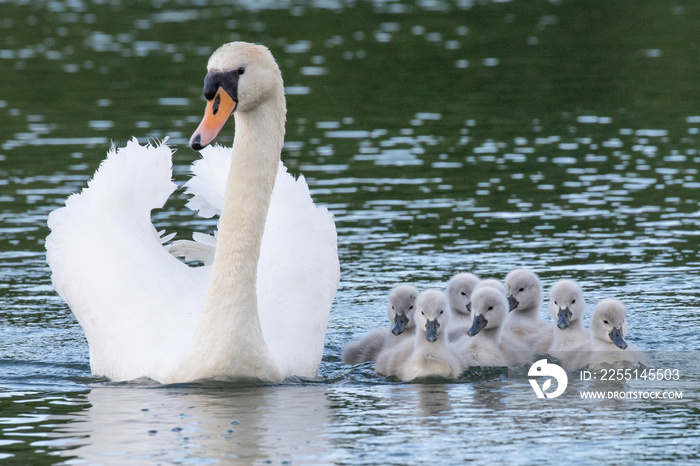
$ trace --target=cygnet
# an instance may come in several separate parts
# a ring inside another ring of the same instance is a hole
[[[590,332],[584,327],[582,319],[585,311],[585,303],[581,287],[573,280],[560,280],[553,285],[550,291],[549,310],[551,316],[556,323],[552,343],[549,350],[550,354],[560,360],[567,371],[582,367],[587,363],[591,347]]]
[[[504,326],[503,341],[512,349],[517,351],[519,347],[531,351],[527,357],[521,352],[523,362],[527,362],[533,354],[541,354],[548,351],[552,343],[554,326],[541,318],[540,313],[542,298],[542,288],[538,275],[527,269],[515,269],[506,276],[505,283],[509,308],[509,313]]]
[[[416,320],[416,331],[412,342],[406,341],[397,346],[386,359],[382,359],[383,353],[378,359],[376,367],[377,372],[386,375],[393,375],[404,381],[433,376],[453,378],[459,376],[461,366],[458,358],[453,348],[448,342],[447,333],[451,317],[451,313],[444,292],[437,290],[427,290],[420,294],[417,301]]]
[[[479,277],[473,274],[464,272],[456,275],[448,282],[446,292],[450,308],[452,312],[452,316],[451,329],[449,335],[450,341],[455,341],[461,336],[465,334],[471,325],[472,318],[471,315],[472,308],[471,295],[475,287],[480,282]]]
[[[463,371],[473,366],[500,366],[507,367],[517,362],[516,355],[501,342],[502,326],[506,319],[508,311],[508,305],[505,295],[495,288],[486,286],[478,288],[472,295],[473,317],[473,323],[467,334],[459,339],[455,344],[462,366]]]
[[[411,340],[413,336],[415,327],[414,313],[416,300],[419,293],[415,287],[410,285],[398,285],[389,292],[389,304],[387,308],[387,316],[391,324],[390,329],[377,329],[367,334],[359,340],[348,343],[343,352],[343,360],[344,364],[352,365],[375,360],[383,349],[392,347],[406,339]]]
[[[591,322],[591,344],[592,354],[590,362],[595,366],[603,363],[610,364],[618,362],[646,363],[646,358],[641,351],[627,343],[625,339],[627,332],[626,307],[622,302],[612,299],[604,299],[597,304],[594,310]]]

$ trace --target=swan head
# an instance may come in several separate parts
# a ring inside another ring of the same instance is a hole
[[[283,96],[284,88],[280,70],[269,49],[261,45],[242,42],[231,42],[221,46],[211,56],[208,63],[203,92],[207,103],[203,120],[190,139],[190,146],[195,150],[201,150],[214,140],[233,112],[247,112],[255,109],[263,102],[274,96]]]
[[[570,323],[582,319],[585,309],[585,304],[581,288],[577,283],[571,280],[560,280],[553,285],[550,292],[549,311],[551,316],[557,323],[557,327],[563,330],[569,327]]]
[[[387,315],[392,325],[391,331],[395,335],[399,335],[407,329],[415,327],[415,321],[414,317],[416,301],[419,294],[418,290],[414,287],[410,285],[398,285],[392,289],[389,295],[389,305],[387,309]]]
[[[485,286],[487,287],[480,287],[473,293],[472,298],[473,308],[472,315],[473,319],[471,328],[467,332],[468,336],[473,336],[477,334],[485,328],[497,328],[501,326],[505,320],[508,312],[508,304],[505,296],[498,288]]]
[[[597,304],[594,310],[591,322],[591,331],[594,338],[607,343],[613,343],[619,348],[623,350],[628,346],[624,339],[627,332],[626,311],[625,305],[619,301],[612,299],[604,299]]]
[[[530,270],[526,269],[515,269],[506,276],[505,284],[509,306],[509,312],[514,311],[528,310],[533,308],[539,309],[542,297],[542,287],[538,276]]]
[[[429,342],[435,342],[444,331],[450,320],[450,312],[445,294],[441,291],[435,290],[428,290],[421,293],[418,297],[416,308],[416,326],[418,330],[417,334],[424,338]]]
[[[448,283],[446,290],[450,307],[452,311],[464,314],[470,314],[471,312],[472,306],[470,297],[475,286],[479,283],[479,279],[476,275],[469,273],[459,273],[452,278]]]

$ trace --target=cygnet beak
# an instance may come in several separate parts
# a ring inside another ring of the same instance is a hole
[[[572,314],[568,307],[558,310],[558,318],[557,327],[562,330],[566,329],[570,325]]]
[[[608,334],[615,345],[623,350],[627,348],[627,344],[624,339],[622,333],[622,329],[616,327]]]
[[[438,334],[439,324],[437,319],[433,320],[427,320],[426,325],[426,340],[430,342],[435,342],[438,338]]]
[[[394,324],[391,331],[394,335],[399,335],[403,333],[409,321],[405,314],[401,313],[395,315]]]
[[[519,302],[511,295],[510,294],[507,298],[509,307],[509,312],[510,312],[517,308],[519,304]]]
[[[483,315],[480,314],[475,317],[471,326],[467,333],[470,336],[474,336],[480,332],[487,324],[488,322]]]

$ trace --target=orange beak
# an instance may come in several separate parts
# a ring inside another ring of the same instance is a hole
[[[195,150],[199,151],[211,143],[216,138],[231,114],[235,110],[236,103],[226,91],[221,87],[219,87],[213,99],[208,101],[206,107],[204,116],[200,124],[190,139],[190,146]]]

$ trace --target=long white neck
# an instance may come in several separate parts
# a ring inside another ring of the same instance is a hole
[[[258,314],[257,297],[257,269],[261,243],[283,143],[286,106],[281,89],[278,95],[267,100],[251,111],[234,113],[236,128],[233,146],[233,156],[225,193],[224,203],[219,222],[217,243],[209,288],[202,315],[191,346],[194,358],[187,363],[196,365],[199,378],[227,375],[258,378],[273,381],[280,381],[281,377],[264,339]]]

